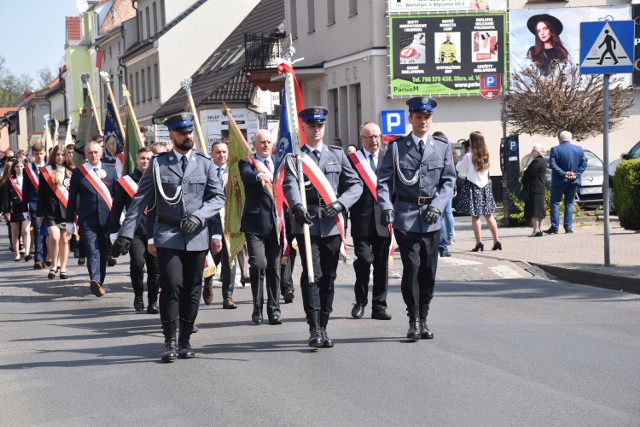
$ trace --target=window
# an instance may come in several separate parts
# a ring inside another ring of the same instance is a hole
[[[153,13],[154,33],[155,35],[158,31],[158,25],[157,6],[155,2],[152,5]]]
[[[315,1],[313,0],[307,0],[307,5],[308,27],[308,33],[312,33],[315,32],[315,14],[314,5]]]
[[[357,4],[357,0],[349,0],[349,15],[350,17],[356,15],[357,15],[358,11]]]
[[[159,98],[160,92],[160,83],[159,78],[160,80],[158,65],[158,63],[154,64],[154,76],[155,90],[154,94],[155,98]]]
[[[141,71],[141,102],[144,103],[146,102],[146,92],[145,75],[145,71],[143,68]]]
[[[139,90],[139,73],[137,72],[135,72],[135,98],[135,104],[139,104],[140,103]]]
[[[291,0],[290,7],[291,32],[292,38],[295,39],[297,38],[297,15],[296,0]]]
[[[150,38],[151,36],[150,14],[149,8],[150,7],[147,7],[145,8],[146,20],[147,38]]]
[[[330,25],[335,23],[335,0],[327,0],[327,24]]]
[[[147,100],[150,101],[152,100],[152,79],[151,68],[149,65],[147,68],[147,75],[148,89]]]

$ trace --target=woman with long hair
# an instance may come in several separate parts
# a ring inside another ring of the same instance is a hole
[[[6,221],[11,222],[11,237],[12,245],[15,255],[15,261],[21,261],[19,238],[22,234],[24,253],[28,253],[30,246],[30,228],[31,222],[27,211],[27,216],[23,210],[22,195],[22,188],[25,177],[23,173],[25,166],[24,160],[20,159],[16,159],[11,168],[10,175],[4,184],[4,191],[3,210]]]
[[[528,49],[527,56],[533,64],[537,65],[545,75],[549,74],[551,66],[554,61],[559,63],[569,61],[569,54],[567,50],[564,46],[559,36],[563,29],[563,25],[558,18],[547,14],[541,14],[530,17],[526,24],[529,30],[535,37],[535,44]]]
[[[56,272],[60,270],[60,279],[68,278],[66,271],[68,256],[68,239],[65,219],[69,185],[73,164],[66,154],[65,149],[62,145],[56,145],[53,149],[49,158],[49,164],[41,170],[42,181],[39,187],[37,209],[36,213],[39,223],[45,222],[49,234],[48,243],[48,254],[51,259],[51,266],[48,276],[49,280],[55,278]]]
[[[502,250],[502,246],[498,238],[498,226],[493,214],[496,208],[496,204],[493,196],[491,182],[489,175],[489,155],[482,132],[476,131],[471,133],[469,138],[470,148],[457,164],[455,169],[467,175],[460,194],[457,208],[458,212],[472,216],[472,227],[476,242],[473,252],[484,250],[484,245],[481,241],[481,228],[480,217],[484,216],[493,238],[493,245],[492,250]]]
[[[16,158],[7,158],[5,155],[4,162],[4,166],[2,174],[0,178],[0,213],[4,214],[5,185],[8,181],[13,163]],[[6,222],[8,232],[7,234],[9,241],[10,247],[10,251],[13,252],[14,250],[12,240],[11,226],[10,222]]]

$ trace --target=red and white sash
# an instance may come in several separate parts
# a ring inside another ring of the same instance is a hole
[[[21,189],[19,187],[13,177],[10,176],[9,179],[16,194],[21,202],[22,202],[23,198]]]
[[[59,179],[57,186],[53,184],[53,180],[51,174],[53,169],[51,165],[41,168],[40,171],[45,181],[49,187],[59,200],[66,209],[68,202],[68,188],[64,184],[64,179]],[[66,175],[62,178],[66,178]]]
[[[127,193],[132,199],[138,191],[138,184],[128,175],[126,175],[122,177],[117,179],[117,181]]]
[[[29,179],[33,186],[36,191],[37,192],[39,188],[39,178],[37,174],[32,170],[32,165],[34,165],[34,162],[26,167],[25,167],[24,171]]]
[[[122,172],[124,163],[124,153],[121,152],[116,155],[115,166],[117,176],[120,177],[122,176]]]
[[[92,166],[88,162],[84,162],[79,168],[81,172],[91,185],[96,191],[107,205],[108,209],[111,210],[112,206],[112,198],[108,188],[105,184],[101,177],[94,171]]]
[[[337,200],[334,190],[324,174],[317,165],[306,153],[302,153],[301,159],[302,161],[303,174],[311,183],[322,199],[327,205]],[[347,255],[347,251],[344,230],[344,217],[342,212],[333,217],[339,232],[342,241],[341,252],[345,257]]]

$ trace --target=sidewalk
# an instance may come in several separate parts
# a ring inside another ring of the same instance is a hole
[[[475,243],[469,217],[456,217],[456,229],[455,244],[449,247],[449,251],[455,256],[462,253],[487,258],[487,257],[524,263],[538,268],[560,279],[576,283],[635,293],[640,293],[640,234],[621,228],[617,222],[612,221],[609,228],[610,238],[610,267],[604,267],[604,223],[594,221],[584,222],[574,222],[573,234],[565,234],[562,230],[556,235],[545,235],[541,237],[526,237],[532,232],[530,227],[499,228],[500,240],[503,246],[503,251],[491,251],[491,235],[483,218],[482,223],[482,239],[485,244],[485,252],[470,253]],[[544,228],[548,228],[548,219]]]

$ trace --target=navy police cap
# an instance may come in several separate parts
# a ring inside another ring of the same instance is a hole
[[[410,113],[415,112],[426,114],[432,114],[434,109],[437,107],[437,102],[434,98],[428,97],[415,97],[410,99],[406,103]]]
[[[192,113],[182,112],[169,117],[164,121],[164,125],[170,130],[173,130],[179,132],[189,132],[193,131],[193,119],[194,117]]]
[[[319,106],[312,107],[306,108],[299,112],[299,116],[302,121],[306,123],[324,123],[328,114],[328,109]]]

